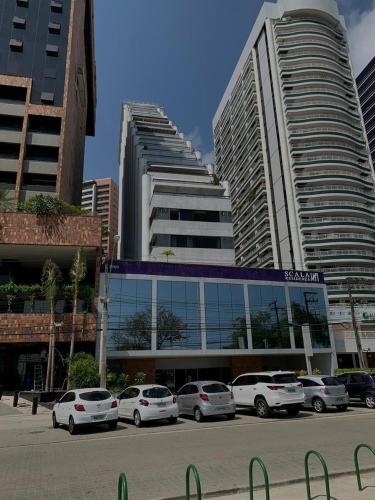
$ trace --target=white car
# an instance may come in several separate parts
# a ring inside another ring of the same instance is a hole
[[[88,388],[86,389],[77,389],[66,392],[61,399],[57,401],[53,408],[52,417],[53,428],[57,428],[60,424],[67,425],[69,430],[70,434],[74,434],[79,426],[84,425],[108,424],[110,431],[116,428],[118,420],[118,403],[106,389],[98,388]]]
[[[167,387],[153,384],[154,385],[141,385],[131,386],[124,390],[117,398],[118,403],[119,417],[129,418],[134,420],[135,426],[140,427],[144,421],[167,419],[172,423],[176,423],[179,413],[176,398]]]
[[[267,418],[271,414],[273,410],[286,410],[290,416],[296,416],[301,408],[305,400],[305,395],[303,389],[302,384],[293,372],[279,371],[269,371],[271,372],[248,373],[238,376],[229,386],[233,394],[233,399],[237,406],[242,407],[255,407],[257,415],[262,418]]]

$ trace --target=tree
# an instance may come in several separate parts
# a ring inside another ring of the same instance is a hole
[[[75,354],[69,361],[69,371],[70,375],[68,385],[68,389],[75,389],[93,387],[98,387],[99,383],[99,367],[93,356],[90,354],[81,352]]]
[[[162,255],[166,256],[167,262],[168,263],[169,256],[170,257],[175,255],[173,251],[174,250],[168,249],[164,251],[163,250]]]
[[[172,347],[176,342],[180,342],[187,339],[185,331],[187,326],[182,320],[170,310],[162,306],[159,306],[157,312],[157,348],[162,349],[167,343]]]
[[[55,339],[55,309],[57,296],[61,285],[62,277],[59,267],[50,259],[48,259],[43,266],[41,284],[42,282],[42,288],[48,304],[50,316],[50,329],[49,344],[46,381],[46,391],[53,388],[54,380],[54,361]]]
[[[72,266],[70,270],[70,275],[72,286],[73,303],[72,326],[71,338],[69,359],[71,359],[74,353],[75,331],[76,320],[78,303],[78,298],[80,286],[86,275],[87,269],[86,262],[86,258],[82,249],[83,248],[79,248],[74,256]]]

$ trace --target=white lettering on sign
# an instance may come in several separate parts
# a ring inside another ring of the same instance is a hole
[[[312,272],[290,271],[285,271],[285,279],[288,281],[309,282],[315,282],[319,283],[319,273],[317,272]]]

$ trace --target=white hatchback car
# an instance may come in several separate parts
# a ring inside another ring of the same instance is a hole
[[[119,417],[129,418],[133,419],[136,426],[140,427],[144,421],[167,419],[172,423],[176,423],[179,413],[176,398],[166,386],[154,385],[143,385],[131,386],[124,390],[117,398],[119,413]]]
[[[301,408],[305,400],[305,395],[303,389],[302,384],[293,372],[279,371],[268,372],[250,373],[239,375],[229,386],[233,394],[234,401],[238,407],[255,407],[258,416],[262,418],[266,418],[271,414],[273,410],[286,410],[290,416],[296,416]]]
[[[69,430],[70,434],[76,433],[78,426],[85,425],[108,424],[110,431],[116,428],[118,420],[118,405],[116,400],[106,389],[98,388],[88,388],[86,389],[77,389],[66,392],[61,399],[57,401],[53,408],[52,417],[53,428],[57,428],[60,424],[67,425]]]

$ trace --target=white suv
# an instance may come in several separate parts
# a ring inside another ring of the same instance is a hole
[[[282,409],[287,411],[290,416],[296,416],[305,400],[305,397],[302,385],[293,372],[273,371],[275,372],[264,372],[243,374],[237,377],[229,386],[233,394],[233,398],[236,405],[240,407],[255,407],[257,415],[262,418],[267,418],[276,409]]]

